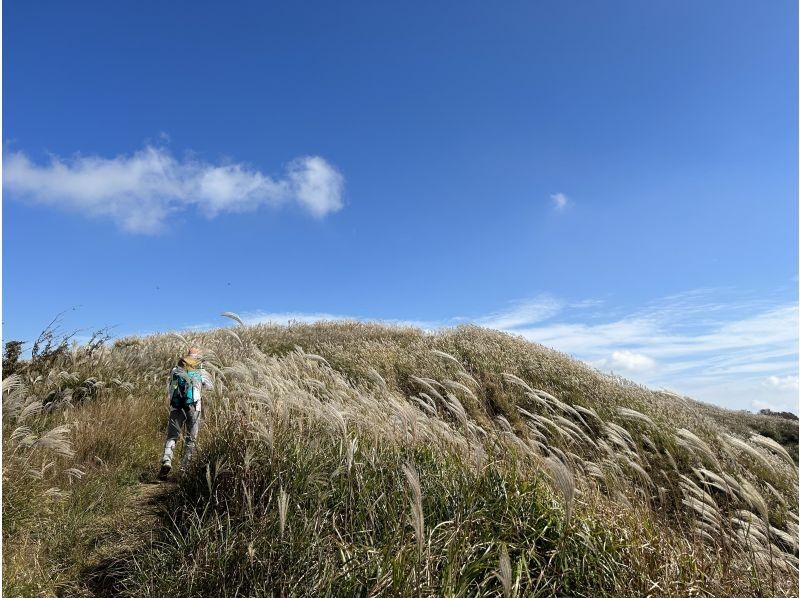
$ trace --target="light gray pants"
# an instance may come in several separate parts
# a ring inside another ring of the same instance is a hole
[[[195,445],[201,422],[201,412],[196,411],[193,405],[182,409],[173,408],[170,412],[168,423],[167,437],[161,462],[171,464],[173,452],[176,443],[182,429],[185,428],[185,442],[183,454],[181,461],[181,468],[184,469],[189,462],[195,449]]]

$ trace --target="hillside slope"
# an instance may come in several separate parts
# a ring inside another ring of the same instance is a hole
[[[306,325],[237,327],[212,331],[122,339],[110,347],[79,348],[31,363],[3,382],[3,485],[4,593],[23,596],[38,592],[72,595],[486,595],[798,595],[797,422],[721,409],[609,377],[559,353],[506,334],[469,326],[427,334],[419,330],[349,322]],[[103,568],[89,567],[99,546],[109,547],[109,524],[152,481],[166,419],[164,383],[169,368],[190,343],[205,349],[218,389],[207,400],[205,427],[193,466],[163,498],[160,521],[131,548],[104,560]]]

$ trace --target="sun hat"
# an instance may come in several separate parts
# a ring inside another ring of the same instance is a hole
[[[198,368],[202,361],[203,355],[201,350],[197,347],[191,347],[186,355],[179,360],[184,364],[190,369],[194,369]]]
[[[200,360],[194,357],[188,355],[182,358],[181,358],[180,362],[186,366],[191,369],[196,369],[200,364]]]

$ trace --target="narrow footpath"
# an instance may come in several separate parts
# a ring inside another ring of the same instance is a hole
[[[125,505],[107,518],[107,525],[103,526],[106,531],[92,540],[95,544],[95,548],[82,571],[78,583],[62,589],[59,596],[95,597],[105,597],[118,596],[120,592],[118,570],[114,565],[124,558],[137,552],[154,540],[161,523],[161,514],[170,494],[177,489],[177,484],[171,480],[163,482],[141,482],[134,489]]]

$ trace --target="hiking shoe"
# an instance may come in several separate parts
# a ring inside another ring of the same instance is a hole
[[[171,464],[168,462],[163,462],[157,476],[161,480],[165,480],[170,472],[171,470]]]

